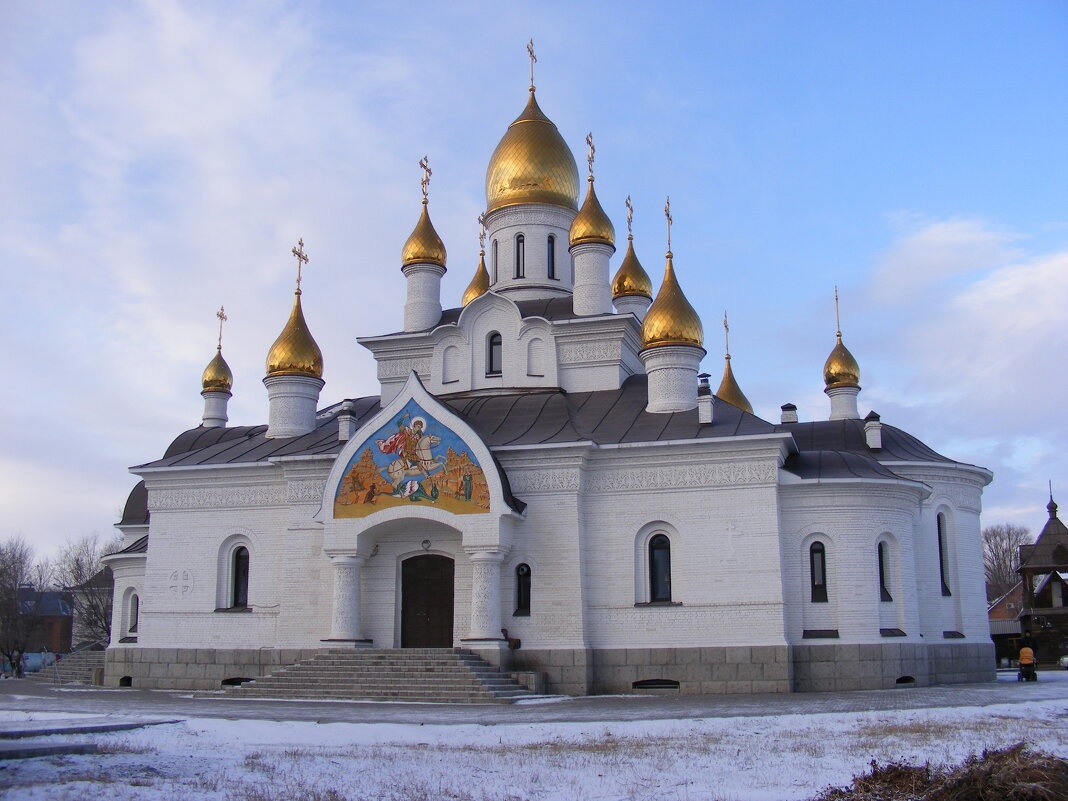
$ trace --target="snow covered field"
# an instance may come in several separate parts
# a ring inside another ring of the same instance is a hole
[[[0,763],[0,798],[16,801],[60,801],[150,799],[173,801],[395,801],[561,799],[665,799],[683,801],[780,801],[809,798],[828,785],[845,785],[872,762],[956,763],[970,754],[1023,741],[1040,750],[1068,758],[1068,699],[995,706],[872,712],[613,722],[448,725],[335,723],[198,718],[121,733],[80,735],[66,739],[97,742],[100,752],[91,756],[58,756]],[[0,710],[0,722],[77,717],[55,713]]]

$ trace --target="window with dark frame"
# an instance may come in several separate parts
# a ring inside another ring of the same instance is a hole
[[[232,608],[246,608],[248,604],[249,553],[248,548],[240,546],[234,551],[233,558]]]
[[[492,283],[496,284],[498,280],[498,242],[495,238],[492,243],[492,255],[491,259],[492,267]]]
[[[503,342],[501,334],[497,332],[491,332],[487,340],[487,364],[486,375],[501,375],[502,371]]]
[[[129,614],[129,622],[128,631],[132,633],[138,631],[139,613],[139,596],[135,593],[130,597]]]
[[[515,238],[515,255],[514,278],[525,278],[525,236],[519,233]]]
[[[828,602],[826,575],[826,553],[825,546],[820,542],[815,542],[809,548],[810,562],[811,602]]]
[[[549,279],[556,279],[555,254],[555,247],[556,239],[554,235],[549,235],[547,242],[547,275]]]
[[[649,568],[650,590],[650,602],[671,602],[671,583],[670,542],[667,536],[663,534],[657,534],[649,541]]]
[[[887,544],[883,541],[879,541],[877,548],[879,579],[881,601],[886,602],[892,602],[893,598],[888,588],[887,551]]]
[[[946,527],[945,516],[940,512],[936,518],[938,554],[941,588],[941,595],[948,597],[952,595],[947,579],[946,560]]]
[[[516,599],[515,610],[512,616],[530,616],[531,587],[531,569],[528,564],[523,563],[516,566]]]

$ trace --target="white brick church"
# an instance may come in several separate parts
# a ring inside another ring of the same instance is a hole
[[[993,679],[994,660],[986,614],[979,514],[989,470],[944,458],[910,434],[858,410],[860,368],[838,335],[823,370],[828,419],[803,422],[789,403],[776,423],[758,418],[734,378],[728,358],[716,393],[702,374],[703,329],[675,274],[670,247],[657,291],[635,255],[631,236],[617,265],[616,232],[594,192],[592,145],[584,201],[574,154],[537,102],[533,85],[525,107],[505,132],[487,166],[483,253],[463,299],[441,301],[447,253],[429,218],[425,170],[422,212],[401,254],[397,280],[408,282],[401,332],[358,339],[378,363],[379,393],[318,409],[324,360],[301,310],[299,281],[290,318],[266,356],[267,425],[226,427],[233,377],[219,349],[203,375],[203,424],[178,436],[162,457],[131,469],[139,477],[120,524],[125,547],[107,558],[115,577],[115,611],[105,679],[113,686],[210,689],[236,677],[258,677],[327,648],[463,647],[506,669],[543,672],[550,691],[579,695],[658,687],[690,694],[838,690]]]

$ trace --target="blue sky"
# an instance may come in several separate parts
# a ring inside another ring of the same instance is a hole
[[[159,457],[175,434],[200,422],[200,373],[214,353],[217,307],[227,307],[224,353],[235,374],[232,424],[265,422],[264,357],[288,315],[295,264],[288,250],[302,236],[311,259],[303,283],[305,316],[325,355],[323,403],[377,392],[373,359],[354,339],[401,328],[404,290],[398,254],[420,211],[418,159],[427,153],[433,168],[430,212],[450,254],[442,299],[456,306],[477,262],[477,226],[489,154],[526,99],[528,38],[535,39],[538,99],[583,164],[585,134],[596,136],[598,194],[625,242],[624,197],[634,197],[636,251],[657,285],[663,269],[665,195],[671,195],[675,264],[680,283],[705,322],[708,373],[722,372],[722,314],[729,312],[734,374],[761,416],[777,421],[780,404],[794,402],[803,420],[827,417],[821,367],[834,342],[834,285],[841,291],[843,338],[861,365],[860,413],[872,409],[948,456],[993,469],[982,520],[1042,527],[1048,480],[1068,499],[1068,425],[1065,420],[1068,283],[1068,2],[927,2],[537,3],[7,3],[0,9],[0,263],[11,304],[0,320],[7,366],[0,410],[4,447],[0,453],[0,538],[21,534],[47,554],[69,537],[110,532],[134,479],[125,468]]]

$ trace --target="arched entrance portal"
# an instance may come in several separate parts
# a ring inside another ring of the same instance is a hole
[[[402,561],[401,606],[401,648],[412,648],[451,647],[453,643],[454,565],[452,558],[436,555],[421,555]]]

